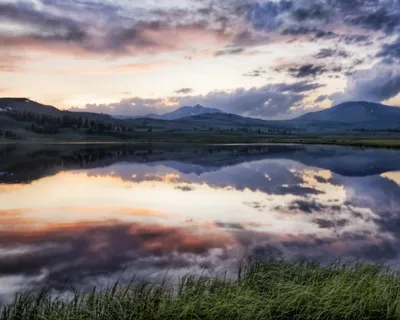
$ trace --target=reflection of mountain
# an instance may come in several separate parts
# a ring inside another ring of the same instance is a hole
[[[140,145],[123,147],[52,146],[41,150],[7,146],[0,153],[0,180],[7,182],[24,182],[50,175],[54,175],[33,184],[0,186],[0,226],[0,276],[8,279],[1,291],[8,292],[39,284],[52,289],[63,289],[66,283],[87,289],[94,284],[101,286],[115,279],[130,282],[132,275],[154,281],[163,279],[167,271],[171,277],[190,272],[235,270],[245,252],[258,256],[273,255],[298,259],[313,259],[323,262],[330,262],[339,256],[350,259],[363,259],[376,262],[398,259],[400,244],[400,188],[393,173],[381,176],[377,173],[399,169],[399,152],[384,150],[366,150],[347,148],[311,146],[237,146],[182,148],[172,146]],[[85,169],[78,172],[65,172],[55,175],[59,170]]]
[[[290,151],[294,147],[268,146],[217,146],[181,147],[169,145],[156,145],[98,146],[61,145],[57,146],[48,146],[42,149],[34,149],[23,146],[7,146],[0,150],[0,182],[9,183],[27,182],[65,170],[88,169],[108,166],[118,162],[145,163],[149,164],[164,161],[178,167],[185,172],[203,172],[216,170],[223,167],[249,161],[262,159],[273,153],[282,153]]]
[[[0,149],[0,182],[7,183],[14,183],[27,182],[65,170],[86,169],[108,166],[118,162],[145,163],[160,163],[186,174],[193,173],[198,174],[220,170],[224,167],[264,159],[283,159],[296,161],[310,166],[329,170],[335,173],[346,176],[363,176],[379,174],[400,169],[400,152],[388,150],[359,149],[353,148],[321,146],[282,145],[214,146],[182,147],[169,145],[87,146],[65,146],[48,146],[43,149],[28,148],[24,146],[8,146]]]

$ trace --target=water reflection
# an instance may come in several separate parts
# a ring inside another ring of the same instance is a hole
[[[400,152],[394,151],[311,146],[255,146],[184,148],[156,146],[103,147],[49,147],[43,150],[15,147],[0,151],[0,298],[5,302],[14,292],[33,287],[50,286],[54,291],[73,286],[88,288],[94,285],[104,285],[116,278],[128,280],[133,275],[155,281],[165,277],[166,272],[172,278],[188,272],[201,272],[206,269],[212,272],[234,271],[244,255],[271,255],[301,259],[316,259],[326,263],[337,258],[397,262],[400,244]]]

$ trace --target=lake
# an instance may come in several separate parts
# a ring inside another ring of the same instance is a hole
[[[291,259],[311,259],[326,263],[340,259],[396,264],[400,253],[400,151],[323,146],[279,145],[184,146],[164,145],[97,146],[73,145],[40,147],[9,145],[0,147],[0,301],[9,301],[16,292],[44,287],[56,292],[74,287],[84,290],[94,286],[103,287],[116,280],[129,282],[133,276],[155,283],[165,278],[175,281],[185,273],[234,274],[247,257],[279,257]]]

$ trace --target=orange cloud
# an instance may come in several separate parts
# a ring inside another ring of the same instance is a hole
[[[160,61],[156,62],[144,63],[122,64],[114,66],[94,68],[86,68],[62,69],[55,71],[55,73],[66,74],[81,74],[94,75],[99,74],[97,75],[106,74],[126,74],[142,72],[153,70],[157,70],[172,64],[170,61]]]
[[[8,72],[12,73],[17,72],[25,72],[30,70],[24,65],[27,63],[32,61],[33,59],[29,57],[25,56],[6,53],[0,51],[0,72]],[[1,36],[0,38],[0,44],[1,42]]]

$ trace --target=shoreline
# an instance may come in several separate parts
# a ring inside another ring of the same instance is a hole
[[[0,145],[66,145],[144,145],[148,144],[163,145],[186,145],[195,146],[193,145],[205,146],[209,145],[214,146],[219,146],[262,145],[275,144],[298,145],[314,145],[337,146],[361,148],[386,149],[400,149],[400,139],[381,139],[377,140],[369,139],[305,139],[266,139],[268,140],[254,141],[231,141],[227,142],[213,141],[164,141],[160,140],[138,141],[131,140],[113,141],[73,141],[51,140],[6,140],[0,141]]]

